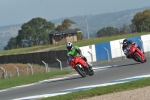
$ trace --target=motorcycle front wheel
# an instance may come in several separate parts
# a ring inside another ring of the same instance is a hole
[[[76,70],[82,77],[86,77],[86,73],[84,69],[81,65],[77,64],[79,65],[76,65]]]
[[[140,56],[136,54],[137,55],[135,55],[138,60],[142,63],[144,63],[144,62]]]

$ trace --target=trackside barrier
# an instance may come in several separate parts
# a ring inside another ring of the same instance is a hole
[[[141,42],[142,46],[142,50],[144,51],[143,42],[140,38],[139,41]]]
[[[21,63],[25,64],[29,63],[43,65],[42,61],[45,61],[47,64],[44,66],[48,67],[48,63],[52,68],[53,71],[53,68],[62,70],[62,68],[64,68],[68,66],[67,59],[67,51],[65,50],[54,50],[52,51],[40,52],[36,53],[18,54],[10,55],[6,55],[0,56],[0,64],[15,63]],[[103,61],[107,61],[107,62],[111,61],[115,61],[117,59],[122,60],[126,57],[125,56],[122,50],[122,46],[121,41],[122,43],[123,39],[120,39],[116,40],[103,43],[95,44],[87,46],[80,47],[83,54],[87,59],[90,62],[95,63]],[[127,38],[128,40],[132,40],[138,43],[138,45],[142,48],[145,53],[146,56],[150,56],[150,35],[141,35],[143,36],[139,36]],[[32,73],[33,75],[33,69],[30,65]],[[46,69],[47,72],[50,70]],[[28,74],[28,71],[27,72]]]

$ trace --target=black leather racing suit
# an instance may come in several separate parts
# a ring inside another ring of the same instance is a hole
[[[127,58],[131,58],[128,54],[127,56],[126,48],[129,44],[132,44],[139,48],[141,50],[140,46],[135,42],[134,42],[130,40],[128,40],[127,43],[128,45],[126,46],[124,46],[123,44],[122,49]]]

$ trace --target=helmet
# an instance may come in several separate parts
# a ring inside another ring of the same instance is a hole
[[[66,46],[69,51],[73,48],[73,44],[71,42],[67,42]]]
[[[128,45],[128,41],[129,40],[125,39],[123,41],[123,46],[127,46]]]

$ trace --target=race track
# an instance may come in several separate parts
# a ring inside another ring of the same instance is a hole
[[[150,72],[150,58],[147,58],[147,62],[142,64],[143,63],[138,63],[132,60],[126,60],[118,62],[112,62],[105,64],[98,65],[93,67],[95,72],[94,76],[88,76],[84,78],[83,78],[79,75],[77,75],[77,74],[62,78],[50,80],[46,80],[39,82],[23,86],[11,88],[3,90],[0,91],[0,96],[1,100],[26,100],[34,100],[30,98],[39,98],[44,96],[42,95],[46,96],[46,94],[52,95],[52,94],[60,92],[63,93],[63,91],[66,92],[68,91],[69,92],[71,89],[78,90],[84,87],[84,90],[86,86],[88,87],[92,86],[94,87],[100,85],[98,84],[102,84],[114,82],[117,80],[133,77],[138,76],[142,76],[147,75],[149,78]],[[70,90],[68,90],[69,88]]]

